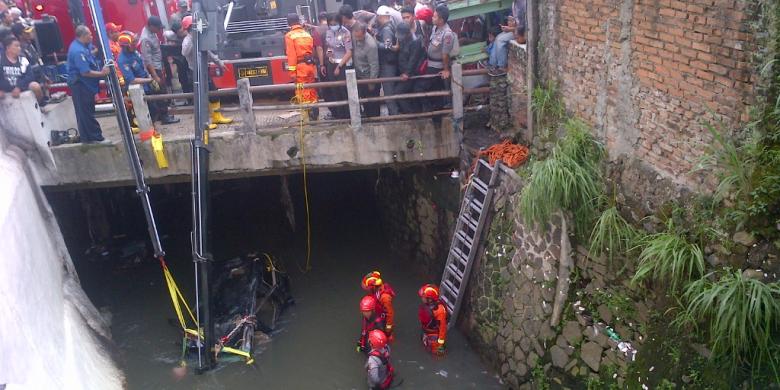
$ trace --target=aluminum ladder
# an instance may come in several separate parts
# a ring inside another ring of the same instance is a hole
[[[500,160],[493,168],[486,160],[479,159],[464,195],[440,286],[440,299],[445,305],[450,314],[448,327],[452,327],[456,322],[468,282],[473,264],[480,246],[481,238],[491,206],[495,186],[498,176]]]

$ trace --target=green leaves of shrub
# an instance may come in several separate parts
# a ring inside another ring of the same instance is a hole
[[[711,345],[714,356],[728,359],[731,367],[735,369],[744,363],[749,364],[754,371],[770,366],[777,381],[780,367],[777,355],[773,355],[773,347],[777,340],[773,340],[773,333],[780,329],[780,282],[766,283],[759,280],[744,277],[740,271],[728,269],[717,281],[713,281],[715,275],[711,274],[691,283],[685,288],[684,301],[688,302],[680,316],[676,320],[678,324],[706,322]]]
[[[636,283],[649,279],[666,283],[672,292],[678,291],[688,282],[704,274],[705,264],[703,252],[697,245],[689,243],[684,237],[674,231],[670,223],[665,232],[649,235],[642,239],[639,246],[642,250],[640,254],[637,270],[631,282]]]
[[[569,210],[574,213],[576,231],[581,235],[590,230],[590,225],[595,218],[598,204],[597,200],[602,192],[602,175],[600,165],[604,155],[603,146],[588,132],[585,124],[578,120],[569,120],[565,126],[567,133],[556,145],[548,158],[533,164],[529,181],[521,193],[520,210],[528,224],[536,223],[543,228],[553,213],[559,210]]]
[[[637,234],[633,227],[621,216],[616,206],[613,205],[602,213],[596,222],[590,236],[590,244],[589,251],[590,255],[598,257],[603,255],[607,256],[611,268],[615,257],[627,254]]]

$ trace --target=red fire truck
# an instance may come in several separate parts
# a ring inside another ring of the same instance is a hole
[[[286,70],[286,63],[284,55],[284,34],[287,30],[286,13],[299,13],[310,21],[325,0],[215,0],[220,4],[221,14],[225,34],[218,55],[227,63],[227,71],[220,75],[212,71],[213,79],[218,88],[235,87],[237,78],[248,77],[251,85],[261,85],[287,83],[291,81]],[[38,39],[44,55],[49,55],[51,63],[55,64],[62,59],[74,37],[75,26],[82,23],[94,29],[86,0],[27,0],[28,13],[36,22],[39,34]],[[178,0],[100,0],[106,22],[122,25],[123,29],[139,33],[144,26],[148,17],[154,15],[159,16],[165,25],[169,26],[170,17],[178,10]]]

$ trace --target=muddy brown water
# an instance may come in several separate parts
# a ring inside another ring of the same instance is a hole
[[[76,260],[85,289],[97,304],[111,312],[117,360],[127,376],[128,389],[365,389],[364,355],[355,351],[355,343],[360,331],[359,299],[364,295],[358,284],[364,273],[378,269],[397,292],[395,341],[392,345],[392,360],[396,368],[398,389],[500,389],[505,387],[480,359],[459,331],[451,331],[445,358],[434,358],[421,347],[417,317],[418,299],[416,292],[420,285],[430,281],[415,271],[412,264],[391,254],[372,202],[365,202],[366,195],[345,195],[333,186],[334,182],[356,188],[372,180],[344,179],[336,175],[311,178],[313,231],[311,272],[300,272],[305,262],[305,235],[301,225],[294,233],[284,226],[283,212],[272,194],[258,195],[257,188],[268,188],[271,179],[263,179],[248,188],[215,185],[213,211],[213,238],[216,257],[233,256],[257,249],[270,250],[281,259],[291,278],[296,305],[283,314],[271,339],[257,348],[254,365],[247,365],[241,362],[220,363],[216,369],[201,375],[194,375],[191,370],[181,379],[174,378],[173,370],[180,358],[180,332],[168,323],[174,316],[158,264],[151,261],[129,266],[107,259],[95,262]],[[187,243],[187,199],[183,197],[179,211],[168,203],[160,218],[171,269],[191,303],[193,273]],[[291,192],[296,195],[300,189],[291,183]],[[296,216],[301,224],[303,213],[297,212]],[[302,202],[296,197],[296,206]]]

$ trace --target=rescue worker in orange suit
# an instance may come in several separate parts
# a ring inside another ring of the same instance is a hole
[[[368,342],[369,333],[374,330],[379,330],[385,333],[385,322],[384,315],[378,312],[377,308],[379,304],[376,298],[372,295],[365,295],[360,302],[360,310],[362,314],[362,320],[361,335],[356,346],[356,351],[366,353],[370,350]]]
[[[285,52],[287,57],[288,69],[290,77],[297,85],[315,82],[316,74],[317,70],[315,62],[313,38],[303,27],[297,14],[292,13],[287,16],[288,25],[290,26],[290,31],[285,34]],[[316,103],[318,99],[316,90],[311,88],[296,88],[295,98],[299,104]],[[313,109],[306,115],[315,121],[319,110]]]
[[[438,286],[431,284],[426,284],[419,289],[418,293],[423,303],[419,306],[418,315],[422,329],[422,339],[423,345],[435,355],[443,355],[445,351],[448,313],[446,308],[439,298],[440,294]]]
[[[367,381],[369,389],[374,390],[385,390],[391,387],[394,377],[394,369],[390,361],[390,350],[387,337],[381,330],[374,330],[370,332],[368,337],[371,350],[368,354],[368,358],[365,366],[367,373]]]
[[[122,51],[122,49],[118,39],[122,30],[122,26],[110,22],[105,24],[105,26],[109,39],[109,44],[114,60],[117,60]],[[119,68],[120,67],[116,67],[117,75],[120,81],[120,84],[124,84],[123,77]]]
[[[389,341],[392,343],[393,339],[394,311],[392,301],[396,294],[391,285],[382,280],[380,272],[374,271],[365,275],[361,283],[361,287],[376,298],[379,303],[378,310],[385,318],[386,324],[385,328]]]

